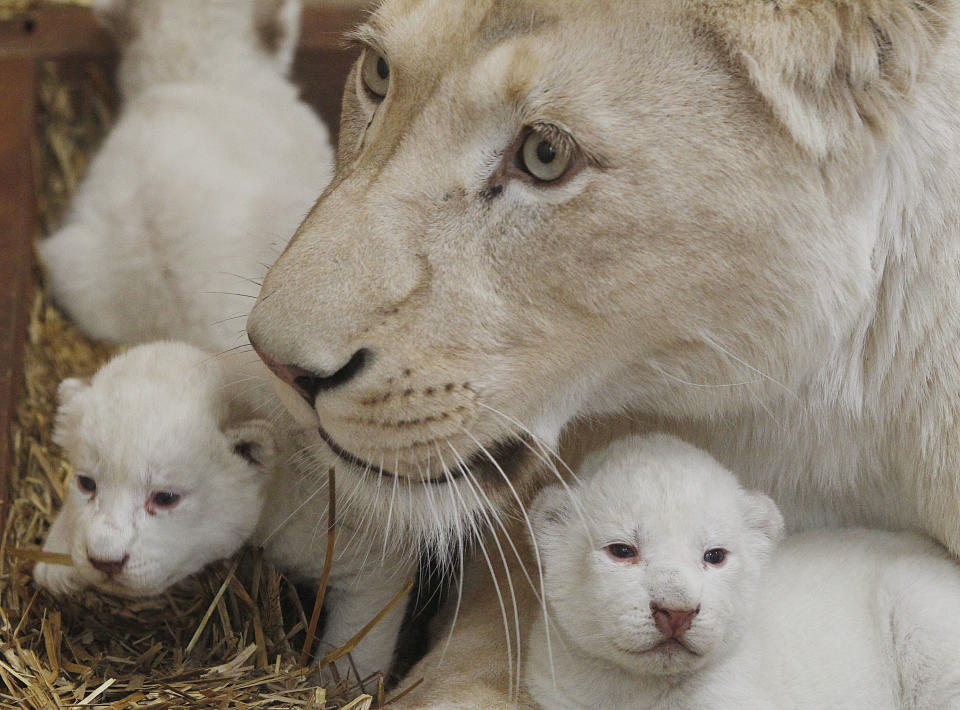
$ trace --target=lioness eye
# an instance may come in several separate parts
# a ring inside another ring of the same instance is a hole
[[[369,48],[365,53],[361,70],[361,77],[366,88],[377,97],[383,98],[387,93],[389,87],[390,67],[385,57]]]
[[[725,549],[719,548],[714,548],[705,552],[703,559],[707,564],[715,566],[721,565],[725,560],[727,552]]]
[[[541,182],[554,182],[565,174],[571,163],[571,156],[538,131],[532,131],[522,145],[522,167],[532,176]]]
[[[147,506],[148,512],[152,513],[159,509],[170,509],[176,506],[181,499],[181,495],[172,492],[164,491],[159,491],[151,494]]]
[[[639,554],[638,549],[630,545],[618,543],[614,543],[606,546],[604,549],[608,556],[615,561],[620,562],[634,562],[639,560]]]
[[[87,476],[79,475],[77,479],[78,486],[82,492],[89,494],[94,494],[98,488],[95,480]]]

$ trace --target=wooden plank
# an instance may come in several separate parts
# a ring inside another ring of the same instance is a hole
[[[61,7],[40,7],[0,22],[0,58],[27,56],[38,58],[52,58],[74,54],[89,54],[115,51],[112,38],[98,23],[88,8],[65,6]],[[341,53],[345,46],[342,34],[363,20],[363,11],[344,9],[326,9],[314,6],[304,8],[301,25],[300,48],[310,52],[319,51]]]
[[[292,73],[293,80],[300,88],[303,99],[316,109],[328,126],[335,142],[340,111],[340,102],[344,80],[358,52],[343,39],[344,34],[363,20],[364,12],[354,9],[327,9],[309,5],[303,11],[300,41]],[[100,26],[88,8],[68,7],[40,7],[10,19],[0,21],[0,58],[32,57],[39,60],[56,58],[77,66],[85,59],[106,57],[116,62],[116,48],[109,33]]]
[[[33,59],[23,57],[0,60],[0,147],[0,500],[0,526],[3,521],[9,490],[9,480],[12,469],[12,425],[23,382],[23,359],[31,292],[32,241],[36,237],[38,225],[31,150],[36,92],[36,66]]]

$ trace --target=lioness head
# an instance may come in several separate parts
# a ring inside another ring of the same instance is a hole
[[[336,176],[270,273],[248,324],[258,351],[312,408],[324,436],[343,458],[369,470],[376,486],[394,477],[449,503],[443,482],[469,476],[490,496],[528,479],[518,462],[555,443],[565,424],[578,417],[630,409],[668,418],[710,418],[754,408],[803,386],[856,329],[883,268],[870,260],[878,234],[876,168],[895,133],[896,119],[940,34],[936,2],[802,0],[647,0],[387,0],[355,35],[364,49],[346,84]],[[750,394],[728,385],[748,381]],[[459,499],[469,509],[477,491]]]

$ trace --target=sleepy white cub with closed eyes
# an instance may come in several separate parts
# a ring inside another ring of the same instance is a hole
[[[62,228],[38,246],[55,300],[87,334],[109,342],[129,344],[174,338],[219,351],[242,343],[245,319],[258,289],[255,281],[272,263],[330,179],[334,159],[327,128],[298,97],[298,90],[286,79],[299,33],[300,0],[95,0],[98,16],[115,33],[122,54],[117,74],[123,108],[77,190]]]
[[[316,459],[327,449],[307,432],[298,431],[282,411],[274,422],[263,419],[256,412],[279,410],[269,385],[250,384],[248,366],[238,366],[239,356],[215,358],[204,351],[182,343],[165,342],[140,346],[114,358],[88,382],[70,378],[62,383],[55,436],[73,464],[76,475],[43,550],[71,555],[73,566],[39,563],[33,572],[37,582],[57,594],[92,586],[119,595],[135,597],[155,595],[212,562],[231,555],[249,541],[260,546],[282,571],[296,580],[313,581],[320,577],[325,555],[327,520],[326,468],[318,480],[296,468],[297,453],[307,445]],[[393,555],[383,564],[376,534],[352,527],[347,515],[341,515],[327,601],[328,619],[321,650],[337,649],[374,617],[400,591],[413,566],[412,558]],[[399,603],[351,653],[362,676],[388,671],[404,608]]]
[[[937,544],[917,535],[853,529],[794,535],[779,545],[784,522],[772,499],[742,489],[734,477],[706,453],[667,435],[621,439],[584,463],[584,481],[569,493],[555,487],[544,490],[534,505],[534,534],[545,565],[545,591],[551,624],[549,651],[544,620],[535,621],[525,681],[532,698],[545,710],[613,708],[655,710],[957,710],[960,698],[960,569]]]

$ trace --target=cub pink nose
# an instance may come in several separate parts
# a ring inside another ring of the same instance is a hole
[[[93,567],[111,577],[120,573],[129,559],[129,554],[126,554],[121,560],[103,560],[88,556],[88,560]]]
[[[650,606],[657,629],[667,638],[674,638],[690,629],[693,619],[700,611],[699,605],[696,609],[671,609],[663,607],[651,602]]]

